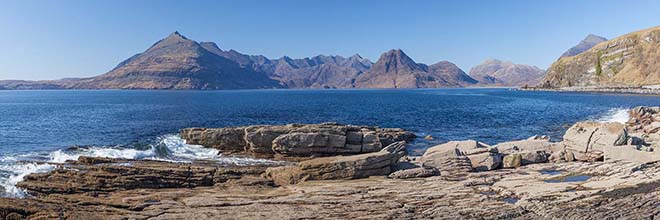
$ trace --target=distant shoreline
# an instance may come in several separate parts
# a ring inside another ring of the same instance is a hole
[[[649,86],[647,87],[572,87],[550,88],[541,88],[533,87],[524,88],[522,87],[517,90],[526,91],[540,91],[563,92],[584,92],[605,93],[628,94],[633,94],[656,95],[660,95],[660,87],[654,86]]]

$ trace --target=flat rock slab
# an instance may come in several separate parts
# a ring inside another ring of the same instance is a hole
[[[442,176],[401,180],[382,177],[348,180],[314,181],[280,187],[269,187],[262,184],[248,185],[230,181],[209,187],[123,190],[100,193],[53,194],[24,199],[0,199],[0,218],[11,216],[25,218],[52,219],[259,219],[465,219],[653,219],[659,218],[660,192],[660,163],[641,166],[625,163],[584,163],[574,162],[557,164],[534,164],[518,168],[466,174],[463,180],[446,180]],[[579,182],[548,183],[543,180],[570,175],[570,171],[591,176],[588,180]],[[260,183],[264,179],[254,178],[240,181]]]

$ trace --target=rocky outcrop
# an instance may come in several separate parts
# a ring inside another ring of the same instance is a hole
[[[415,134],[400,129],[345,125],[334,123],[326,123],[322,124],[300,124],[278,125],[273,126],[267,125],[221,128],[194,128],[182,129],[181,136],[190,144],[197,144],[217,149],[224,153],[230,153],[241,152],[260,157],[277,158],[289,160],[297,160],[311,157],[326,156],[360,154],[380,151],[383,147],[396,142],[403,141],[410,142],[415,138]]]
[[[470,69],[469,74],[472,78],[476,79],[481,85],[488,86],[514,86],[516,87],[531,86],[537,85],[543,77],[545,73],[545,71],[535,66],[531,66],[522,64],[515,64],[511,62],[494,59],[489,59]]]
[[[350,156],[344,156],[326,157],[302,161],[297,166],[289,166],[270,168],[266,171],[265,176],[272,179],[277,185],[285,185],[298,183],[311,180],[330,180],[363,178],[371,176],[381,176],[391,174],[392,166],[399,162],[400,158],[406,154],[404,141],[391,144],[377,152]]]
[[[597,87],[623,87],[627,86],[634,87],[660,84],[660,66],[656,61],[660,57],[660,53],[657,52],[660,44],[660,26],[647,29],[635,32],[624,35],[611,40],[599,43],[588,50],[574,56],[567,57],[563,57],[551,65],[546,75],[538,87],[547,88],[578,87],[596,86]]]
[[[247,175],[259,176],[268,168],[264,165],[254,166],[245,166],[223,167],[217,165],[200,163],[184,164],[145,160],[133,160],[87,157],[81,157],[76,161],[72,161],[68,164],[64,164],[53,172],[32,174],[27,176],[16,186],[25,190],[32,195],[69,194],[92,192],[107,192],[137,189],[189,188],[205,186],[211,186]]]

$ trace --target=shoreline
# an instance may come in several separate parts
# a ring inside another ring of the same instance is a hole
[[[521,91],[536,91],[559,92],[580,92],[593,93],[616,94],[628,94],[651,95],[660,95],[660,89],[656,88],[631,87],[573,87],[551,88],[536,88],[534,87],[522,88],[523,87],[515,89]]]

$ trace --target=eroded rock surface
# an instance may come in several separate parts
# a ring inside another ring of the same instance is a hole
[[[335,123],[325,123],[321,124],[264,125],[241,127],[215,128],[190,128],[181,130],[181,136],[190,144],[197,144],[217,149],[224,153],[244,152],[254,156],[290,160],[300,160],[311,157],[360,154],[380,151],[383,147],[399,141],[412,141],[415,137],[414,133],[394,128],[382,128],[363,126],[342,125]]]

